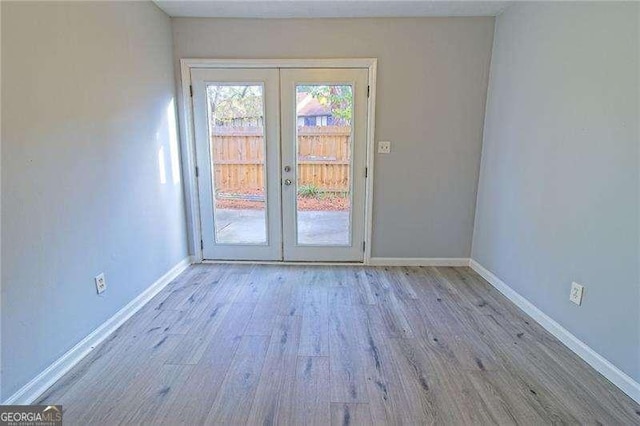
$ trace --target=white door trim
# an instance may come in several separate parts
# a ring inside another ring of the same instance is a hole
[[[185,188],[186,212],[191,220],[188,231],[191,238],[191,245],[190,250],[193,254],[194,262],[202,262],[203,255],[200,243],[201,235],[198,188],[195,173],[196,162],[195,149],[195,138],[193,116],[193,107],[191,93],[191,69],[196,68],[367,68],[369,89],[367,126],[367,176],[365,192],[365,243],[364,264],[370,264],[371,255],[373,192],[375,129],[375,110],[376,88],[377,58],[301,59],[200,59],[186,58],[180,60],[181,70],[181,114],[184,120],[180,129],[183,151],[183,178]]]

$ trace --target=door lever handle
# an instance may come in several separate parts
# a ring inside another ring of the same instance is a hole
[[[292,183],[291,179],[285,179],[284,182],[284,184],[288,186],[292,184]]]

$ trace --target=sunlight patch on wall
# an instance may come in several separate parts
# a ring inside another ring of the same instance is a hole
[[[167,179],[166,178],[166,168],[165,161],[164,146],[159,147],[158,156],[159,169],[160,179],[160,183],[162,184],[166,184]]]
[[[176,115],[174,98],[172,99],[166,109],[169,135],[169,145],[171,165],[172,180],[174,184],[180,184],[180,164],[177,132]]]

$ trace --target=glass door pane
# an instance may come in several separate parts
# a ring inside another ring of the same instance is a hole
[[[351,180],[352,140],[353,89],[351,85],[342,84],[334,85],[323,84],[319,85],[300,84],[296,86],[296,164],[297,168],[296,195],[297,245],[347,246],[351,244],[350,222],[352,198]]]
[[[267,244],[267,236],[265,181],[264,87],[260,84],[231,85],[227,84],[207,84],[207,92],[208,118],[213,188],[213,205],[215,232],[214,239],[217,244]]]

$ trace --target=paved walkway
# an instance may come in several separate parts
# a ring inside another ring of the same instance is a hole
[[[298,215],[298,244],[329,245],[349,245],[349,211],[300,211]],[[266,241],[265,211],[259,210],[216,209],[216,218],[217,242],[231,244],[237,243],[242,244],[260,244]]]

